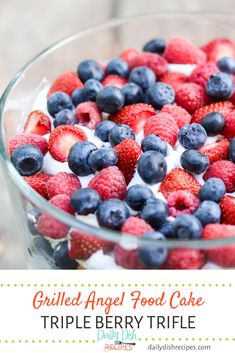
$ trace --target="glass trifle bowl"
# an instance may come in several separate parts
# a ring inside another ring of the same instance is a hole
[[[215,38],[235,38],[234,17],[230,15],[198,14],[171,14],[151,14],[130,18],[118,19],[102,25],[84,30],[57,43],[44,51],[22,68],[12,80],[2,96],[0,109],[1,117],[1,127],[0,154],[3,168],[16,214],[16,220],[22,239],[27,267],[33,269],[194,269],[208,269],[233,268],[235,261],[235,234],[231,234],[234,228],[229,229],[229,236],[224,236],[224,228],[221,228],[221,234],[211,234],[208,238],[178,239],[174,237],[144,236],[135,236],[135,232],[121,231],[99,226],[94,215],[82,216],[72,215],[56,207],[34,191],[18,173],[11,161],[9,156],[8,145],[13,136],[21,132],[29,113],[34,110],[40,110],[46,112],[47,95],[50,85],[61,73],[74,70],[81,61],[88,59],[93,59],[104,65],[112,58],[116,57],[127,48],[135,48],[139,51],[146,42],[155,37],[162,38],[166,40],[175,35],[187,37],[192,43],[200,46]],[[54,163],[47,153],[44,162],[44,168],[48,174],[55,174],[59,172],[70,172],[67,163]],[[63,235],[51,237],[39,230],[37,226],[40,216],[46,216],[49,224],[53,223],[55,233],[58,226]],[[187,75],[194,69],[195,65],[176,65],[172,64],[171,71],[180,71]],[[132,212],[132,218],[139,218],[137,212]],[[157,256],[166,260],[162,261],[154,260]],[[122,261],[117,261],[117,256],[122,256]],[[138,256],[144,260],[138,262]],[[147,256],[151,256],[150,263]],[[84,256],[84,250],[88,255]],[[224,56],[230,54],[225,52]]]

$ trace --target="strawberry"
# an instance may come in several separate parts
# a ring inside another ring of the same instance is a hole
[[[225,139],[218,142],[212,143],[214,144],[205,145],[199,149],[200,152],[207,156],[211,164],[219,160],[224,160],[228,159],[229,143],[227,139]]]
[[[194,113],[192,117],[192,122],[195,123],[200,123],[202,118],[209,113],[214,112],[218,112],[225,116],[229,113],[234,109],[234,105],[231,102],[227,101],[220,101],[222,102],[218,102],[214,103],[198,108]]]
[[[226,195],[228,196],[224,196],[220,204],[222,214],[221,219],[221,223],[233,225],[235,225],[235,197]]]
[[[129,64],[137,57],[139,53],[136,49],[130,48],[128,49],[127,49],[120,53],[119,58],[123,59],[125,61]]]
[[[161,184],[159,190],[164,196],[166,198],[168,197],[169,193],[179,190],[186,190],[197,196],[198,193],[200,189],[200,184],[194,179],[192,175],[182,169],[178,168],[175,168],[171,170],[171,171],[166,177]]]
[[[85,126],[93,131],[102,119],[102,115],[95,102],[88,101],[90,102],[85,102],[78,105],[76,109],[76,114],[77,120],[79,124]]]
[[[114,245],[110,242],[85,233],[83,233],[79,231],[73,230],[70,235],[70,245],[69,256],[72,258],[80,260],[85,261],[93,254],[98,251],[102,249],[107,252],[112,250]]]
[[[17,147],[21,147],[20,146],[29,144],[35,146],[39,148],[43,154],[44,155],[46,154],[48,150],[48,146],[47,141],[44,137],[37,135],[22,133],[19,134],[14,136],[10,139],[8,147],[10,155],[12,154]]]
[[[176,217],[177,217],[183,214],[191,214],[196,210],[199,205],[200,201],[197,197],[190,192],[185,190],[180,190],[176,191],[170,192],[167,198],[167,202],[169,209],[169,213],[168,211],[169,216]]]
[[[105,168],[99,172],[96,176],[93,177],[89,183],[88,187],[89,187],[96,190],[100,195],[100,196],[103,201],[112,198],[124,199],[126,192],[126,184],[125,179],[121,171],[115,166],[110,166],[112,167]]]
[[[114,147],[114,148],[117,153],[118,157],[118,161],[117,165],[119,169],[120,169],[124,176],[127,184],[127,186],[133,177],[136,168],[137,162],[142,153],[142,151],[139,145],[135,140],[131,139],[126,139]]]
[[[120,88],[122,88],[128,81],[127,79],[118,75],[112,74],[108,75],[107,75],[102,82],[103,86],[114,86]]]
[[[168,41],[164,54],[164,56],[167,61],[171,63],[180,64],[195,64],[200,65],[206,62],[206,57],[205,53],[186,39],[186,38],[178,36],[174,36]]]
[[[127,269],[143,269],[145,268],[140,262],[138,255],[138,249],[133,249],[129,250],[124,248],[120,245],[116,244],[114,251],[115,260],[117,264]],[[136,236],[143,236],[145,233],[153,231],[152,227],[143,220],[139,218],[135,217],[132,216],[127,219],[120,230],[124,233],[127,233]]]
[[[175,249],[169,250],[168,255],[168,257],[164,265],[163,264],[163,269],[176,270],[192,270],[201,269],[205,263],[206,261],[205,257],[202,251],[201,251],[197,249],[193,249],[179,248],[180,249]]]
[[[64,172],[60,172],[55,175],[51,177],[47,184],[47,189],[48,197],[51,198],[59,194],[64,194],[70,197],[72,193],[77,190],[81,188],[81,184],[77,176],[73,174],[71,174]]]
[[[82,88],[83,86],[83,84],[75,72],[66,72],[62,74],[55,80],[50,88],[47,96],[49,97],[51,95],[56,92],[63,92],[69,94],[67,95],[71,95],[74,90],[78,88]]]
[[[68,155],[71,148],[76,142],[88,140],[86,135],[81,128],[74,126],[64,125],[60,125],[51,132],[48,143],[48,149],[52,157],[56,160],[62,162],[66,162],[67,160]]]
[[[145,66],[148,67],[154,71],[157,76],[157,77],[161,76],[166,73],[168,68],[168,64],[166,60],[161,56],[155,53],[145,52],[140,52],[138,55],[131,60],[130,65],[131,69],[141,66]]]
[[[222,267],[231,268],[235,267],[235,244],[229,244],[231,245],[220,246],[212,248],[205,250],[205,253],[209,261],[210,261]],[[202,239],[211,240],[231,238],[234,238],[235,234],[235,225],[213,224],[208,224],[204,229],[202,236]]]
[[[223,131],[220,133],[224,136],[229,140],[231,140],[234,136],[235,138],[235,111],[232,111],[226,115],[225,121],[225,125]]]
[[[147,135],[153,134],[160,137],[160,138],[168,143],[173,146],[176,144],[178,136],[178,127],[174,118],[169,115],[168,113],[162,112],[148,119],[144,126],[144,136],[149,136]]]
[[[49,117],[44,113],[38,110],[31,112],[28,117],[24,127],[24,132],[30,134],[43,135],[48,134],[51,130],[51,122]]]
[[[175,91],[180,88],[182,84],[186,83],[188,81],[188,77],[185,75],[181,73],[177,72],[166,72],[162,77],[161,75],[160,81],[165,83],[171,86]]]
[[[205,92],[203,88],[197,84],[193,83],[184,83],[176,92],[176,97],[175,99],[177,104],[182,107],[190,113],[192,113],[199,108],[205,105],[206,103],[207,98]]]
[[[51,177],[51,175],[40,173],[42,174],[36,174],[31,176],[25,177],[24,178],[24,179],[27,183],[30,186],[38,193],[43,197],[46,199],[48,199],[47,186],[47,184]]]
[[[209,179],[210,178],[217,178],[221,179],[224,183],[226,187],[226,191],[229,192],[234,192],[235,190],[235,165],[233,162],[225,160],[220,160],[210,165],[203,177],[205,181]]]
[[[205,64],[197,66],[192,72],[188,80],[199,85],[204,88],[206,87],[207,82],[211,75],[216,73],[220,71],[215,63],[205,63]]]
[[[109,118],[109,119],[117,124],[125,124],[130,126],[136,134],[142,130],[143,126],[149,117],[150,117],[156,114],[155,110],[154,109],[151,105],[142,103],[136,103],[138,104],[133,104],[125,107],[123,108],[117,113]]]
[[[221,58],[226,57],[230,57],[234,59],[235,59],[235,46],[233,42],[228,39],[216,39],[211,41],[202,47],[201,49],[206,53],[208,62],[213,62],[217,63]]]
[[[167,113],[173,117],[177,124],[179,128],[181,128],[186,125],[190,124],[191,120],[191,115],[183,108],[175,104],[167,104],[166,106],[165,104],[161,110],[161,112],[163,112]]]

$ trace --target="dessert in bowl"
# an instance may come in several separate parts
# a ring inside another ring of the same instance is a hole
[[[7,167],[20,181],[24,214],[31,237],[28,247],[36,268],[48,267],[67,269],[85,268],[90,269],[176,269],[231,268],[235,266],[235,195],[235,109],[234,102],[235,45],[230,39],[218,37],[198,45],[180,33],[176,36],[160,37],[143,42],[130,50],[130,44],[121,50],[112,49],[112,54],[106,57],[89,53],[77,63],[77,58],[69,61],[74,64],[48,78],[41,66],[37,78],[42,78],[36,90],[26,99],[16,100],[17,104],[27,102],[4,143],[8,154]],[[16,115],[18,109],[11,104],[5,118],[5,129]],[[74,44],[72,37],[65,46],[69,45],[71,53]],[[113,24],[112,30],[120,28],[120,24]],[[55,60],[60,62],[61,58],[58,52]],[[181,21],[186,21],[187,17],[182,16]]]

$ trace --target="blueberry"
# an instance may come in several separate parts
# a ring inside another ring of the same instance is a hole
[[[99,171],[104,168],[111,166],[117,165],[118,157],[116,152],[113,148],[104,146],[99,149],[94,151],[90,154],[88,159],[88,163],[90,167],[93,171]]]
[[[108,199],[103,202],[98,208],[97,213],[97,219],[100,226],[103,226],[111,229],[120,230],[122,226],[126,220],[130,215],[129,211],[127,207],[124,202],[118,199]]]
[[[123,124],[119,124],[117,125],[116,125],[110,130],[109,135],[109,142],[110,142],[112,146],[114,146],[118,144],[122,141],[126,139],[131,139],[135,140],[135,135],[133,131],[128,125]]]
[[[201,223],[204,226],[211,223],[219,223],[221,215],[221,210],[219,206],[216,202],[208,200],[204,200],[199,206],[194,213],[194,215]]]
[[[143,265],[147,267],[148,268],[159,268],[166,260],[168,253],[168,252],[167,248],[163,245],[157,244],[159,245],[143,245],[139,247],[138,254],[139,258]],[[144,234],[143,238],[148,239],[152,239],[157,241],[161,241],[165,240],[165,239],[164,235],[158,232],[149,232]]]
[[[70,200],[72,208],[77,214],[86,216],[86,215],[90,214],[95,213],[97,209],[101,202],[99,194],[96,190],[89,188],[83,188],[75,191],[71,196],[71,200]]]
[[[206,171],[209,166],[210,163],[208,157],[196,150],[185,150],[181,156],[180,161],[183,168],[189,172],[192,173],[200,174]]]
[[[143,92],[141,88],[136,84],[131,82],[126,84],[122,87],[122,91],[124,95],[125,99],[125,105],[129,105],[141,102],[143,101]]]
[[[91,101],[96,101],[96,97],[98,93],[103,87],[103,86],[98,80],[92,79],[90,79],[86,81],[83,89],[84,94],[86,98],[86,100]]]
[[[98,106],[101,111],[109,114],[113,114],[117,112],[124,106],[124,103],[125,99],[121,89],[112,86],[108,86],[103,88],[99,91],[97,95],[96,102]]]
[[[231,142],[230,140],[229,151],[229,158],[234,164],[235,162],[235,138],[232,138]]]
[[[224,183],[221,179],[215,178],[211,178],[207,180],[201,187],[198,195],[201,201],[208,200],[216,202],[220,202],[226,191],[226,188]]]
[[[50,95],[47,101],[47,109],[50,115],[53,117],[62,110],[67,109],[73,110],[73,104],[71,99],[69,95],[63,92],[57,92],[51,95]]]
[[[92,143],[88,141],[82,141],[74,144],[71,148],[69,152],[68,159],[68,165],[71,170],[77,175],[82,176],[86,176],[93,173],[89,165],[88,164],[88,158],[91,152],[97,149],[97,147]]]
[[[156,80],[156,76],[154,72],[150,69],[147,67],[143,66],[139,66],[139,67],[133,69],[130,74],[129,78],[129,82],[130,82],[134,83],[141,87],[144,91],[148,89]]]
[[[63,109],[65,110],[61,110],[58,114],[57,113],[53,122],[53,124],[55,128],[60,125],[72,125],[76,124],[77,120],[75,115],[73,111],[68,109]]]
[[[232,76],[228,74],[223,72],[219,72],[219,73],[212,74],[207,82],[206,87],[206,92],[209,97],[216,100],[223,100],[227,99],[233,94],[234,90],[234,86]]]
[[[223,130],[225,123],[225,119],[223,115],[217,112],[213,112],[208,114],[203,117],[200,123],[204,128],[206,131],[208,136],[214,136],[218,134]]]
[[[95,130],[95,134],[98,138],[104,142],[108,142],[108,139],[109,133],[111,130],[116,124],[113,122],[109,120],[103,120],[105,121],[101,121],[96,127]]]
[[[27,214],[27,223],[29,230],[32,235],[38,235],[42,234],[38,231],[37,227],[37,223],[38,219],[41,214],[41,212],[35,206],[34,208],[30,210]]]
[[[57,245],[54,251],[53,257],[56,264],[59,268],[64,269],[77,269],[78,265],[78,263],[73,259],[69,257],[69,250],[68,241],[63,241]]]
[[[167,170],[167,166],[166,161],[163,155],[160,153],[156,151],[147,151],[141,156],[137,163],[137,169],[140,176],[146,184],[155,184],[162,181],[165,178]]]
[[[173,88],[169,85],[161,82],[158,82],[153,84],[147,89],[146,96],[147,102],[157,109],[161,109],[164,105],[169,104],[173,104],[175,100],[175,92]]]
[[[71,94],[72,101],[75,107],[81,103],[85,102],[87,100],[85,95],[84,93],[84,89],[82,88],[78,89],[75,89],[72,94],[72,96]]]
[[[21,176],[30,176],[35,174],[40,171],[43,165],[43,155],[39,148],[36,147],[32,145],[23,145],[21,146],[16,148],[12,154],[11,156],[11,160],[13,164]]]
[[[89,79],[95,79],[99,81],[102,81],[104,76],[103,70],[99,64],[96,61],[92,60],[83,60],[79,65],[77,71],[77,73],[79,77],[82,81],[83,82],[87,81]]]
[[[190,125],[185,125],[184,127],[180,129],[178,135],[179,141],[182,146],[187,149],[197,149],[203,146],[205,143],[207,139],[207,135],[206,131],[203,127],[203,126],[199,124],[194,123]]]
[[[108,63],[106,70],[106,72],[108,75],[113,74],[118,75],[122,77],[127,78],[129,73],[129,66],[126,61],[123,60],[119,58],[116,58],[112,60]]]
[[[147,52],[156,53],[160,55],[162,55],[164,53],[166,45],[166,41],[163,39],[154,39],[149,41],[144,45],[143,50],[143,51]]]
[[[159,138],[158,136],[152,134],[147,136],[142,140],[141,145],[141,147],[143,152],[150,151],[150,150],[159,152],[160,153],[164,156],[168,155],[167,154],[167,143]]]
[[[147,187],[143,185],[139,184],[135,184],[128,189],[126,196],[126,202],[132,209],[137,211],[141,211],[144,205],[147,200],[154,197],[154,195],[152,191]]]
[[[170,238],[168,239],[174,238],[173,223],[168,221],[166,222],[160,227],[158,231],[163,234],[166,238]]]
[[[217,63],[217,65],[220,71],[230,74],[234,74],[235,72],[235,60],[229,57],[222,57]]]
[[[146,202],[141,212],[141,218],[145,220],[148,223],[155,229],[157,229],[166,222],[166,220],[168,213],[168,207],[166,203],[159,199],[155,198],[151,198],[146,201]]]
[[[199,239],[202,233],[202,226],[200,222],[195,216],[191,215],[183,215],[178,217],[177,217],[175,221],[173,223],[173,227],[174,237],[175,237],[181,240],[194,239]]]

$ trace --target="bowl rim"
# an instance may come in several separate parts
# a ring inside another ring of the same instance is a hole
[[[235,243],[235,237],[211,239],[187,240],[167,239],[163,241],[149,239],[141,237],[135,237],[132,235],[109,229],[99,228],[77,219],[73,216],[57,208],[52,205],[29,186],[16,170],[11,162],[6,149],[4,145],[3,138],[4,129],[3,124],[4,109],[9,95],[19,82],[26,72],[35,62],[39,61],[48,55],[53,51],[71,42],[76,39],[104,29],[109,29],[132,22],[139,20],[169,18],[177,16],[185,19],[197,17],[198,20],[209,23],[213,20],[228,17],[235,20],[235,14],[224,12],[220,14],[214,13],[193,12],[189,13],[173,12],[175,13],[160,12],[162,13],[146,13],[136,16],[131,16],[113,19],[107,22],[90,27],[84,29],[67,36],[61,40],[59,40],[52,44],[35,56],[20,69],[16,73],[7,86],[0,99],[0,159],[2,162],[3,171],[9,175],[12,181],[20,192],[30,203],[38,208],[42,211],[51,215],[71,227],[94,236],[114,242],[120,242],[121,239],[134,243],[138,246],[143,245],[153,246],[160,243],[168,248],[187,248],[204,249],[233,244]],[[222,24],[226,27],[230,27],[232,25]]]

